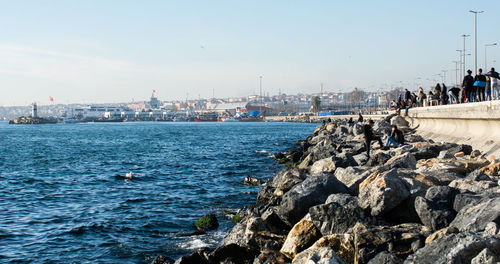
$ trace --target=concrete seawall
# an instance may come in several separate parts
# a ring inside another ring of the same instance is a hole
[[[500,101],[493,101],[474,103],[416,108],[410,109],[406,118],[410,123],[410,127],[418,127],[417,132],[425,138],[430,138],[436,141],[443,141],[469,144],[487,154],[492,154],[500,158]]]

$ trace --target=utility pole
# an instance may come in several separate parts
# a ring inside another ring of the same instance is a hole
[[[464,34],[460,36],[463,38],[463,49],[461,54],[463,57],[462,63],[463,63],[462,77],[461,80],[462,80],[464,76],[465,78],[466,72],[466,65],[465,60],[466,56],[465,43],[465,38],[471,36],[469,35]]]
[[[455,81],[456,81],[455,83],[458,87],[458,73],[459,69],[458,64],[461,62],[457,61],[453,61],[454,64],[455,62],[455,71],[456,77]]]
[[[322,96],[323,92],[323,83],[321,83],[320,85],[321,89],[320,87],[321,93]]]
[[[474,66],[475,68],[473,72],[476,73],[478,71],[477,64],[477,15],[482,13],[485,11],[477,11],[469,10],[469,12],[474,13],[475,17],[475,50],[474,60],[475,62]]]

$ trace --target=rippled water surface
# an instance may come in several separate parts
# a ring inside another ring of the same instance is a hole
[[[219,211],[223,209],[235,210],[240,207],[254,203],[258,187],[243,186],[239,183],[248,174],[265,180],[280,168],[269,155],[292,147],[297,139],[303,139],[313,131],[316,125],[288,123],[143,123],[28,125],[9,125],[2,121],[0,125],[0,263],[148,263],[153,256],[160,254],[173,258],[202,246],[215,246],[232,225],[229,218]],[[217,213],[221,225],[219,229],[202,236],[178,237],[180,233],[193,231],[193,222],[205,213]],[[133,179],[129,181],[122,177],[128,172],[133,172]]]

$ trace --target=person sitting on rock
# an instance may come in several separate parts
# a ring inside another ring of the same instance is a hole
[[[367,156],[369,159],[370,155],[370,149],[371,141],[377,140],[379,142],[379,146],[383,148],[383,144],[381,139],[379,136],[375,136],[373,130],[372,131],[373,120],[370,119],[364,126],[364,127],[365,147],[367,152]]]
[[[391,128],[391,134],[387,136],[386,141],[384,145],[385,147],[389,147],[392,145],[396,145],[394,146],[398,147],[403,144],[404,144],[404,134],[399,129],[398,130],[396,125],[392,125]]]

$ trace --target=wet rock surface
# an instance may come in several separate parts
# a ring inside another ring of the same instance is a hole
[[[493,263],[499,260],[500,252],[500,163],[468,145],[451,143],[433,142],[413,133],[401,117],[395,115],[374,122],[373,131],[380,136],[390,128],[390,124],[398,124],[405,133],[406,146],[382,150],[377,144],[372,144],[370,159],[366,154],[363,135],[363,123],[348,124],[344,121],[334,121],[318,127],[310,137],[297,142],[298,146],[284,153],[274,154],[277,160],[287,162],[287,167],[266,181],[258,192],[256,205],[239,211],[235,225],[226,235],[220,246],[214,249],[202,249],[180,259],[176,263],[403,263]]]

